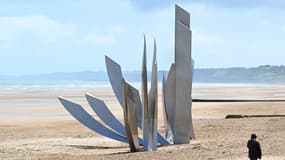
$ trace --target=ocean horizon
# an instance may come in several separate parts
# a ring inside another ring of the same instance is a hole
[[[73,88],[110,88],[111,86],[110,82],[108,81],[0,81],[0,89],[46,89]],[[209,87],[213,87],[217,86],[226,87],[239,87],[246,86],[244,87],[253,86],[279,86],[283,84],[265,83],[226,83],[206,82],[193,82],[193,87],[204,87],[202,86]],[[129,83],[135,87],[140,89],[141,82],[139,81],[130,81]],[[162,85],[162,81],[158,82],[159,87],[163,86]],[[150,81],[149,84],[150,86]]]
[[[0,108],[2,108],[2,112],[0,112],[0,116],[5,117],[40,117],[44,118],[48,117],[59,118],[72,118],[70,115],[62,111],[54,113],[54,110],[61,110],[62,108],[57,98],[59,96],[63,96],[79,104],[85,104],[86,100],[84,94],[88,92],[98,96],[107,103],[113,103],[118,102],[116,98],[112,96],[111,85],[109,81],[0,81],[0,88],[1,92],[0,101]],[[276,98],[283,98],[285,95],[284,87],[279,84],[251,83],[206,83],[194,82],[192,91],[193,98],[207,99],[253,99]],[[141,87],[141,82],[137,81],[132,81],[129,83],[139,90]],[[158,82],[159,90],[161,91],[162,82]],[[271,94],[267,96],[264,96],[265,91]],[[41,109],[46,107],[48,108],[49,112]],[[274,93],[268,92],[272,90],[272,88],[275,88]],[[12,108],[24,108],[19,110],[15,110]],[[31,110],[35,108],[35,113]],[[150,88],[150,83],[148,85]]]

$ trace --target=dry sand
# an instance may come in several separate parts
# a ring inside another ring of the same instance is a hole
[[[256,133],[261,143],[264,155],[264,159],[285,160],[285,118],[255,118],[233,119],[223,119],[228,114],[285,114],[285,103],[270,102],[266,103],[193,103],[194,128],[197,138],[186,145],[173,145],[159,148],[157,152],[147,152],[129,153],[128,145],[105,138],[91,131],[82,125],[69,115],[56,99],[57,95],[61,95],[71,99],[81,104],[96,118],[87,104],[83,97],[85,92],[89,92],[105,100],[107,104],[115,115],[122,120],[123,113],[116,100],[110,88],[66,88],[64,89],[43,89],[23,90],[7,89],[0,92],[0,159],[74,159],[110,159],[114,160],[121,159],[193,159],[193,160],[204,159],[208,160],[213,159],[247,159],[247,151],[246,144],[251,133]],[[234,87],[226,86],[200,86],[193,89],[193,97],[198,98],[231,98],[242,99],[240,98],[252,99],[256,98],[263,99],[285,99],[285,86],[238,86]],[[159,131],[163,132],[163,119],[159,114]]]

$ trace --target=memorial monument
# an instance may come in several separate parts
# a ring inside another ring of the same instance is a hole
[[[87,93],[86,98],[90,106],[103,123],[101,123],[94,118],[78,104],[72,102],[63,97],[58,97],[62,104],[70,114],[88,128],[104,136],[124,143],[128,143],[132,152],[140,150],[140,145],[145,150],[157,150],[158,145],[169,145],[173,142],[175,144],[185,144],[189,143],[191,139],[195,138],[192,122],[192,83],[193,67],[191,55],[191,45],[190,14],[176,4],[175,9],[175,61],[171,66],[167,76],[168,77],[163,79],[163,108],[165,132],[166,132],[164,137],[157,131],[158,101],[157,67],[156,52],[156,42],[154,39],[154,45],[150,89],[148,93],[146,58],[147,60],[146,44],[146,40],[144,36],[144,41],[141,78],[142,82],[141,87],[141,98],[139,90],[130,85],[123,77],[120,65],[106,55],[105,60],[107,71],[112,88],[118,101],[124,112],[124,125],[114,116],[103,101]],[[142,136],[138,136],[138,128],[142,130]]]

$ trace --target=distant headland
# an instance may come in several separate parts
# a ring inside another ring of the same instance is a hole
[[[219,68],[200,68],[194,69],[194,77],[193,75],[194,82],[203,83],[285,83],[285,65],[276,66],[270,65],[260,65],[262,66],[248,68],[244,67]],[[0,81],[62,81],[108,81],[108,77],[106,71],[84,71],[80,72],[58,72],[45,74],[23,75],[0,75]],[[124,71],[124,75],[128,81],[140,81],[141,79],[140,71]],[[163,75],[167,76],[167,71],[158,71],[158,79],[161,80]]]

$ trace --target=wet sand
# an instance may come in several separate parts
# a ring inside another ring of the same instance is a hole
[[[22,90],[8,89],[0,91],[0,159],[92,159],[174,159],[191,159],[195,160],[200,159],[247,159],[247,151],[246,144],[251,133],[256,133],[261,143],[264,155],[264,159],[285,159],[285,118],[255,118],[233,119],[223,119],[228,114],[285,114],[285,102],[247,103],[193,103],[194,128],[197,137],[190,144],[184,145],[173,145],[159,148],[157,152],[147,152],[129,153],[128,145],[105,138],[93,132],[82,125],[69,115],[61,105],[56,98],[59,94],[81,104],[96,118],[94,114],[84,98],[84,93],[89,92],[105,101],[108,106],[117,117],[122,121],[123,113],[110,88],[67,88],[63,89],[44,89]],[[243,87],[239,86],[232,87],[228,86],[201,86],[193,88],[193,98],[217,98],[240,99],[285,99],[285,86],[247,86]],[[159,114],[159,131],[163,134],[163,117]]]

